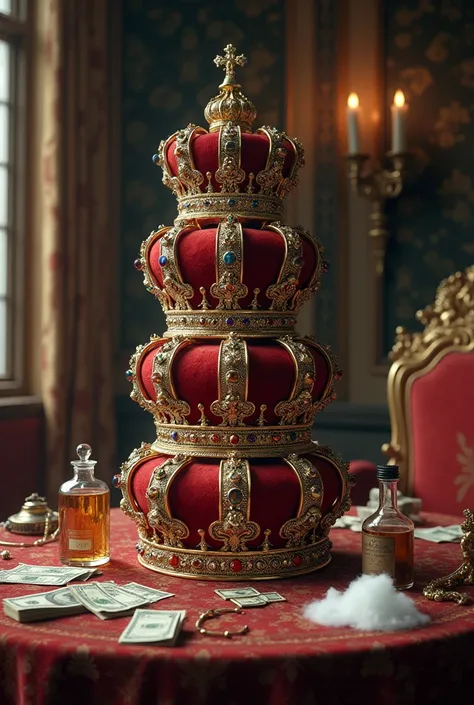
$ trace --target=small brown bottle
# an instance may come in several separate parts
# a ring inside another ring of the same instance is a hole
[[[414,523],[399,511],[398,506],[397,490],[399,477],[399,468],[395,465],[379,466],[377,468],[377,476],[379,483],[379,506],[376,512],[367,518],[362,525],[362,573],[367,574],[378,574],[385,573],[391,575],[395,587],[399,589],[406,589],[412,587],[414,580]]]
[[[110,539],[110,491],[107,484],[94,476],[96,461],[90,460],[91,448],[86,444],[82,444],[77,447],[78,460],[70,462],[74,469],[74,477],[60,486],[58,499],[59,509],[59,537],[60,561],[66,565],[77,566],[97,566],[107,563],[110,557],[109,543]]]

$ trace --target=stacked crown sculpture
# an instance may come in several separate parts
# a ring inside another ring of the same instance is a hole
[[[204,109],[210,131],[190,124],[163,142],[153,159],[163,169],[163,181],[178,198],[178,215],[173,226],[161,226],[144,241],[135,267],[143,272],[145,286],[160,302],[166,314],[167,332],[137,347],[126,374],[133,386],[131,397],[154,416],[157,439],[134,450],[113,482],[123,490],[122,508],[138,525],[138,559],[146,568],[173,575],[201,579],[242,580],[284,577],[314,571],[330,561],[329,528],[349,507],[350,480],[346,465],[329,449],[311,441],[313,416],[335,398],[334,383],[341,374],[331,351],[310,338],[300,338],[295,331],[296,316],[302,304],[318,289],[323,266],[322,247],[307,231],[280,223],[284,198],[297,183],[297,173],[304,160],[300,142],[269,126],[251,132],[256,110],[236,82],[235,69],[247,60],[230,45],[214,61],[226,71],[219,93]]]

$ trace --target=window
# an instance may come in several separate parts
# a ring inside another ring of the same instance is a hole
[[[25,318],[23,306],[25,274],[24,236],[25,232],[24,214],[26,199],[26,172],[24,165],[26,130],[25,102],[27,90],[26,81],[27,22],[26,13],[27,3],[23,0],[0,0],[0,390],[5,393],[22,392],[24,373],[23,345]]]

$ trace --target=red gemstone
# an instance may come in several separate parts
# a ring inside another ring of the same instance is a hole
[[[193,443],[197,442],[197,438],[196,434],[190,434],[189,439],[192,443]]]
[[[272,327],[274,322],[273,319],[269,318],[266,320],[266,324],[271,327],[271,325]]]
[[[301,555],[297,554],[298,555],[295,555],[293,559],[293,563],[296,567],[300,566],[302,562],[302,558]]]
[[[235,434],[234,434],[230,436],[230,443],[234,445],[238,444],[240,439],[239,440],[239,436]]]
[[[279,442],[281,439],[281,435],[277,434],[274,434],[272,437],[273,441],[275,442]]]
[[[235,559],[231,562],[230,566],[233,572],[239,572],[242,570],[243,566],[240,560],[236,559]]]
[[[217,434],[215,433],[211,435],[211,441],[214,443],[218,443],[220,440],[220,436]]]
[[[201,566],[202,562],[200,559],[195,559],[194,561],[193,559],[192,565],[193,567],[198,568]]]
[[[169,564],[174,568],[178,566],[180,561],[179,560],[178,556],[174,555],[172,555],[169,560]]]

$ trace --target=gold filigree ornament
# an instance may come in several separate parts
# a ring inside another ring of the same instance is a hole
[[[189,529],[183,522],[171,516],[168,500],[169,488],[176,475],[191,462],[193,458],[178,454],[174,458],[170,458],[161,465],[156,467],[152,474],[146,493],[149,506],[147,517],[148,524],[160,538],[159,542],[166,546],[183,548],[182,539],[189,537]]]
[[[207,621],[221,616],[225,614],[244,614],[244,610],[238,608],[227,608],[211,609],[201,614],[195,624],[196,628],[200,634],[208,636],[215,636],[228,638],[243,635],[249,632],[249,628],[246,624],[240,629],[232,631],[227,630],[221,631],[207,629],[202,625]]]
[[[460,543],[463,561],[460,567],[450,574],[444,577],[436,579],[427,584],[423,590],[424,596],[433,601],[453,601],[459,604],[466,604],[469,600],[468,595],[452,589],[459,587],[466,586],[470,587],[474,586],[474,512],[468,508],[463,511],[465,519],[461,526],[463,534]]]
[[[210,404],[212,413],[222,418],[221,426],[240,426],[244,424],[244,419],[252,415],[255,411],[255,405],[247,400],[248,382],[248,352],[246,342],[232,333],[227,338],[221,342],[219,354],[219,399]]]

